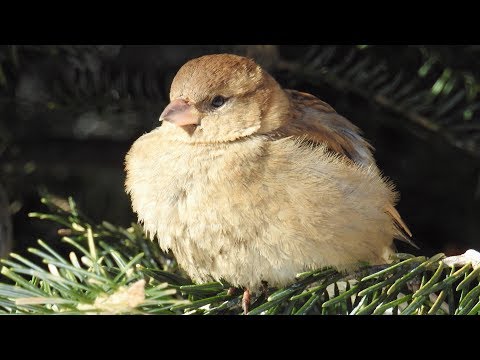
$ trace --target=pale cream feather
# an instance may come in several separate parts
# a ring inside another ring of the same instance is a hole
[[[347,159],[327,152],[325,147],[311,147],[291,138],[273,141],[262,135],[252,136],[228,143],[194,144],[171,141],[169,135],[175,125],[167,123],[136,140],[126,158],[126,189],[131,196],[133,208],[150,237],[156,236],[162,249],[172,249],[180,266],[196,281],[225,280],[235,286],[242,286],[256,291],[263,280],[274,286],[283,286],[294,281],[296,273],[310,269],[333,266],[341,270],[355,269],[362,261],[374,264],[386,263],[392,251],[392,240],[397,231],[391,217],[385,211],[386,204],[394,204],[395,196],[392,185],[383,179],[374,164],[370,167],[354,164]]]
[[[392,185],[381,176],[371,153],[372,147],[361,137],[359,129],[328,105],[312,95],[295,91],[286,91],[267,73],[251,60],[233,55],[222,54],[206,56],[189,61],[180,69],[172,83],[170,95],[173,104],[183,104],[174,111],[189,111],[197,116],[194,126],[183,128],[168,121],[136,141],[126,157],[126,189],[131,196],[133,208],[151,238],[157,237],[163,250],[171,249],[181,267],[196,281],[222,280],[255,291],[264,280],[271,286],[283,286],[294,281],[297,273],[310,269],[333,266],[340,270],[351,270],[366,262],[378,264],[387,262],[393,251],[393,237],[409,241],[410,232],[394,207],[397,196]],[[226,100],[221,107],[212,107],[211,102],[219,94]]]

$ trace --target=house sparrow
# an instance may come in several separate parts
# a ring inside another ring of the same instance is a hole
[[[392,184],[381,175],[372,156],[372,147],[361,137],[359,129],[324,102],[312,95],[293,90],[285,90],[264,70],[251,59],[230,54],[207,55],[191,60],[181,67],[171,84],[170,103],[160,116],[161,126],[137,139],[126,156],[126,191],[130,194],[133,208],[150,238],[156,236],[162,249],[171,249],[179,264],[195,282],[222,280],[245,290],[243,306],[247,313],[250,291],[257,291],[265,281],[271,286],[282,287],[295,281],[296,274],[307,270],[331,266],[341,271],[355,270],[363,263],[385,264],[394,251],[393,238],[410,242],[411,233],[394,207],[397,197]]]

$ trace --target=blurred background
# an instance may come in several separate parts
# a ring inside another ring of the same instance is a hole
[[[117,225],[128,226],[135,218],[124,190],[123,158],[135,139],[159,125],[158,117],[167,102],[170,83],[178,68],[188,59],[209,53],[228,52],[253,57],[285,87],[309,92],[321,98],[362,129],[365,136],[376,149],[375,156],[382,172],[394,181],[402,195],[398,209],[411,229],[420,251],[399,243],[399,251],[430,255],[441,251],[452,256],[471,248],[480,248],[480,46],[400,46],[344,45],[340,46],[246,45],[180,45],[176,46],[70,45],[0,46],[0,256],[12,250],[22,253],[39,238],[58,238],[56,225],[28,218],[28,212],[46,210],[40,202],[40,195],[50,192],[61,205],[68,196],[73,196],[82,210],[94,221],[106,220]]]

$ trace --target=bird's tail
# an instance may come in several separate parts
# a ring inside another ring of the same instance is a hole
[[[386,213],[393,219],[396,231],[395,236],[396,239],[403,241],[418,249],[420,248],[412,241],[412,234],[408,227],[402,219],[398,212],[392,204],[388,204],[385,208]]]

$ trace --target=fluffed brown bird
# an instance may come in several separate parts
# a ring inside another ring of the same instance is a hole
[[[297,273],[312,269],[332,266],[342,271],[355,269],[362,263],[385,264],[393,252],[393,238],[409,241],[411,234],[394,207],[397,197],[392,184],[382,177],[372,156],[372,148],[360,135],[359,129],[327,104],[312,95],[292,90],[285,90],[265,71],[252,60],[235,55],[221,54],[204,56],[187,62],[177,73],[171,86],[170,103],[160,116],[161,126],[142,136],[135,142],[126,157],[126,190],[131,195],[132,205],[150,238],[156,236],[162,249],[171,249],[181,267],[197,282],[224,280],[236,287],[244,287],[246,299],[250,290],[257,291],[265,281],[271,286],[284,286],[293,282]]]

